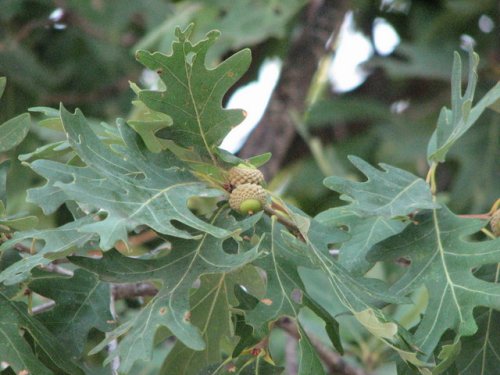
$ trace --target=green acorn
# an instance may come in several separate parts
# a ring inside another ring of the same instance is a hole
[[[493,215],[490,221],[490,225],[492,232],[496,237],[500,237],[500,209],[497,209]]]
[[[264,177],[261,171],[251,166],[248,166],[244,164],[239,164],[238,166],[234,167],[229,170],[229,180],[232,186],[236,187],[243,184],[255,184],[260,185],[264,181]]]
[[[229,200],[229,204],[232,209],[237,211],[243,214],[252,214],[261,210],[266,203],[267,199],[267,194],[265,190],[260,186],[256,184],[248,183],[243,184],[239,185],[231,192]]]

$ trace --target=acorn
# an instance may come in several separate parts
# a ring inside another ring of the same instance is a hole
[[[490,221],[490,225],[492,232],[496,237],[500,237],[500,209],[497,209],[493,215]]]
[[[237,165],[239,166],[233,167],[229,171],[229,180],[231,185],[235,187],[244,184],[254,184],[259,185],[263,183],[264,177],[261,171],[251,166],[248,166],[244,164]]]
[[[266,203],[267,199],[267,194],[265,190],[260,186],[256,184],[249,183],[245,183],[237,186],[231,193],[229,199],[229,204],[232,209],[237,211],[243,214],[252,214],[261,210]]]

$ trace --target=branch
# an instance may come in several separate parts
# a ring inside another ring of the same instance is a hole
[[[137,283],[135,284],[114,284],[112,290],[113,295],[115,299],[121,299],[137,297],[144,296],[154,296],[159,290],[151,284],[147,283]]]
[[[316,337],[308,333],[307,335],[312,345],[315,349],[321,359],[327,367],[330,374],[343,375],[368,375],[364,370],[352,367],[341,356],[341,355],[335,352],[325,345]],[[298,341],[301,337],[296,324],[294,321],[288,318],[282,318],[275,323],[276,326],[284,330],[291,336]]]
[[[131,298],[145,296],[154,296],[159,291],[152,284],[144,283],[138,283],[134,284],[114,284],[111,286],[112,294],[113,301],[119,299]],[[55,301],[50,301],[40,305],[33,308],[32,311],[33,314],[38,314],[46,311],[50,309],[56,305]],[[64,270],[68,272],[70,271]]]

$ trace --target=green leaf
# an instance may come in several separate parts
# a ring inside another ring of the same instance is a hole
[[[134,109],[130,118],[127,122],[142,138],[147,148],[152,152],[157,153],[166,148],[166,144],[165,140],[157,137],[156,133],[165,127],[172,126],[173,122],[171,117],[163,113],[151,110],[141,100],[136,100],[131,103],[134,105]],[[132,90],[138,95],[141,90],[135,83],[130,83]]]
[[[496,333],[500,332],[500,312],[492,309],[482,308],[478,308],[474,310],[474,316],[478,325],[478,331],[472,336],[461,338],[461,350],[456,359],[456,368],[460,369],[460,374],[466,375],[485,374],[495,373],[500,365],[500,356],[498,355],[500,346],[500,336]],[[475,276],[488,281],[498,284],[500,279],[500,264],[483,267],[475,272]]]
[[[218,228],[205,222],[194,215],[187,206],[188,198],[195,196],[211,197],[223,195],[222,190],[208,188],[190,173],[178,167],[171,166],[181,164],[170,153],[153,154],[144,149],[136,133],[120,120],[117,124],[125,147],[116,145],[112,148],[100,140],[90,128],[81,112],[77,110],[74,115],[61,108],[61,117],[70,144],[85,163],[86,167],[79,167],[46,160],[36,160],[29,165],[33,170],[48,180],[45,186],[28,191],[28,200],[39,205],[47,213],[51,213],[66,201],[73,200],[85,206],[106,212],[107,216],[103,219],[80,227],[80,232],[95,233],[100,236],[100,247],[104,250],[110,249],[118,240],[127,241],[127,232],[141,225],[147,225],[160,233],[185,238],[194,237],[189,232],[176,228],[172,223],[173,219],[198,230],[209,233],[217,237],[226,237],[231,233],[225,229]]]
[[[500,309],[500,288],[498,284],[479,279],[470,271],[482,265],[500,262],[500,239],[477,242],[466,241],[464,237],[477,233],[486,223],[480,220],[459,218],[445,207],[443,209],[417,215],[415,219],[418,224],[410,225],[400,234],[375,245],[369,256],[372,260],[390,260],[408,256],[412,262],[407,272],[390,288],[395,295],[405,295],[423,285],[428,289],[429,301],[425,314],[415,333],[415,341],[419,348],[429,356],[435,348],[444,332],[449,329],[455,331],[458,336],[469,336],[477,332],[477,325],[473,316],[473,310],[478,306]]]
[[[288,207],[287,211],[304,240],[304,245],[296,241],[295,246],[304,247],[303,253],[308,254],[312,268],[305,262],[300,263],[298,270],[310,298],[324,308],[334,318],[339,314],[350,312],[371,333],[397,352],[404,361],[421,368],[428,365],[416,358],[417,354],[409,342],[409,336],[405,329],[391,321],[378,307],[386,303],[406,303],[407,301],[392,293],[388,290],[384,283],[379,280],[357,277],[350,274],[339,264],[333,258],[328,251],[330,243],[336,243],[343,239],[333,228],[329,228],[315,220],[309,218],[298,210]],[[321,281],[311,282],[314,277],[319,277]],[[330,309],[332,302],[334,307]]]
[[[13,215],[0,218],[0,225],[7,226],[15,230],[21,231],[30,229],[37,225],[39,219],[35,216],[28,216],[16,215]],[[1,216],[1,211],[0,214]]]
[[[187,148],[192,147],[201,155],[214,160],[215,147],[219,145],[230,129],[244,120],[245,116],[244,111],[235,109],[227,110],[222,108],[222,100],[227,91],[246,71],[251,61],[250,52],[247,48],[235,54],[213,69],[207,69],[205,65],[206,54],[210,47],[214,44],[220,33],[216,31],[209,32],[203,40],[194,45],[188,40],[193,30],[193,24],[184,31],[176,29],[176,39],[172,46],[173,53],[169,56],[156,52],[139,51],[136,56],[139,62],[148,68],[156,71],[166,86],[166,91],[161,92],[148,90],[139,91],[139,97],[147,106],[156,111],[169,115],[173,120],[173,126],[163,129],[161,136],[172,140],[179,145]]]
[[[373,263],[366,261],[366,255],[373,245],[402,231],[408,223],[376,215],[365,217],[361,216],[355,209],[350,209],[351,205],[333,208],[325,211],[316,216],[316,220],[329,226],[335,226],[337,227],[346,226],[351,237],[339,246],[339,255],[338,262],[350,272],[354,274],[361,275],[365,274],[373,265]]]
[[[92,328],[96,328],[101,331],[108,331],[113,327],[107,322],[113,320],[110,310],[110,286],[106,283],[101,282],[96,275],[84,270],[76,270],[74,276],[70,278],[60,275],[51,275],[52,277],[37,278],[29,284],[29,288],[39,294],[56,301],[55,308],[36,316],[40,321],[49,329],[75,358],[81,357],[89,333]]]
[[[42,354],[52,362],[50,367],[55,366],[60,372],[70,375],[78,375],[84,373],[72,360],[67,350],[53,334],[39,321],[35,317],[28,315],[26,305],[19,302],[12,302],[0,291],[0,358],[9,364],[17,374],[24,370],[32,374],[49,375],[54,374],[37,358],[37,354]],[[35,353],[24,337],[28,332],[40,353]]]
[[[44,244],[42,248],[36,248],[36,253],[32,254],[23,254],[23,260],[15,263],[0,273],[0,281],[8,285],[20,282],[30,277],[31,271],[34,267],[47,265],[54,260],[62,258],[75,250],[75,248],[81,247],[95,237],[92,233],[85,233],[80,232],[80,228],[94,222],[92,215],[78,220],[67,224],[58,228],[42,229],[35,229],[28,231],[14,233],[11,239],[7,241],[0,246],[0,251],[4,251],[23,241],[30,240],[29,245],[34,247],[34,241],[43,241]]]
[[[437,127],[432,136],[428,144],[427,157],[430,162],[444,162],[448,151],[459,138],[463,136],[468,129],[474,124],[486,108],[495,104],[500,98],[500,83],[498,83],[472,108],[472,103],[477,83],[477,68],[479,61],[478,55],[469,49],[469,68],[468,83],[466,91],[462,95],[462,69],[460,55],[455,51],[452,75],[452,97],[451,110],[444,107],[439,115]]]
[[[343,194],[340,198],[351,203],[348,208],[364,216],[376,215],[390,218],[406,216],[418,209],[432,209],[438,206],[433,200],[429,187],[425,181],[410,173],[383,163],[379,164],[384,171],[378,170],[359,158],[349,155],[349,160],[369,179],[365,182],[355,182],[339,177],[333,176],[325,179],[324,184],[329,188]]]
[[[119,344],[122,370],[127,372],[136,360],[143,359],[148,361],[151,356],[154,336],[158,327],[165,326],[185,345],[194,350],[203,350],[207,347],[199,328],[190,323],[191,309],[189,302],[189,292],[195,280],[206,274],[222,274],[231,272],[253,261],[258,257],[260,244],[252,245],[239,242],[239,251],[235,254],[229,254],[223,250],[224,239],[218,239],[205,233],[200,240],[187,240],[171,238],[172,250],[168,255],[148,260],[127,258],[114,251],[106,253],[101,260],[77,257],[70,258],[75,264],[99,274],[102,280],[113,282],[133,282],[153,280],[159,280],[163,283],[157,295],[131,321],[115,330],[114,335],[119,336],[128,331],[127,335]],[[224,226],[234,233],[249,229],[259,220],[261,215],[255,215],[237,223],[225,209],[219,209],[213,220],[214,224]]]
[[[267,235],[262,245],[263,251],[267,252],[266,256],[259,259],[254,264],[266,271],[267,291],[256,307],[246,313],[246,322],[263,334],[269,329],[268,322],[276,320],[283,316],[290,316],[296,320],[300,336],[297,356],[298,374],[318,374],[325,373],[316,353],[298,320],[298,316],[301,306],[302,295],[305,289],[297,271],[297,264],[309,263],[307,256],[291,249],[284,242],[282,238],[283,227],[276,223],[274,216],[271,225],[271,233]]]
[[[27,134],[29,130],[31,123],[30,115],[28,113],[24,113],[13,118],[3,123],[0,127],[0,152],[4,152],[9,150],[13,148],[23,141]]]
[[[247,289],[253,289],[251,284],[264,283],[254,267],[247,266],[233,273],[205,275],[201,277],[201,285],[193,294],[190,299],[191,311],[191,323],[199,327],[207,347],[201,351],[194,351],[178,341],[169,354],[161,373],[170,375],[179,374],[187,375],[196,374],[205,367],[222,360],[221,347],[222,339],[234,336],[234,329],[231,319],[233,306],[237,305],[237,301],[233,293],[234,288],[242,285]]]

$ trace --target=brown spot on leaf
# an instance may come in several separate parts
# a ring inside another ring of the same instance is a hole
[[[167,311],[167,308],[165,307],[161,307],[159,311],[160,315],[165,315]]]
[[[251,351],[251,355],[256,356],[258,356],[260,354],[261,350],[260,348],[253,348]]]
[[[234,77],[235,73],[231,71],[229,71],[228,73],[227,71],[227,76],[231,78]]]
[[[271,299],[265,298],[263,299],[261,299],[260,302],[262,302],[264,304],[269,306],[272,305],[273,301]]]
[[[157,69],[156,72],[157,74],[161,75],[163,73],[163,69]]]
[[[187,311],[184,315],[184,321],[189,322],[191,318],[191,314],[192,315],[190,311]]]

